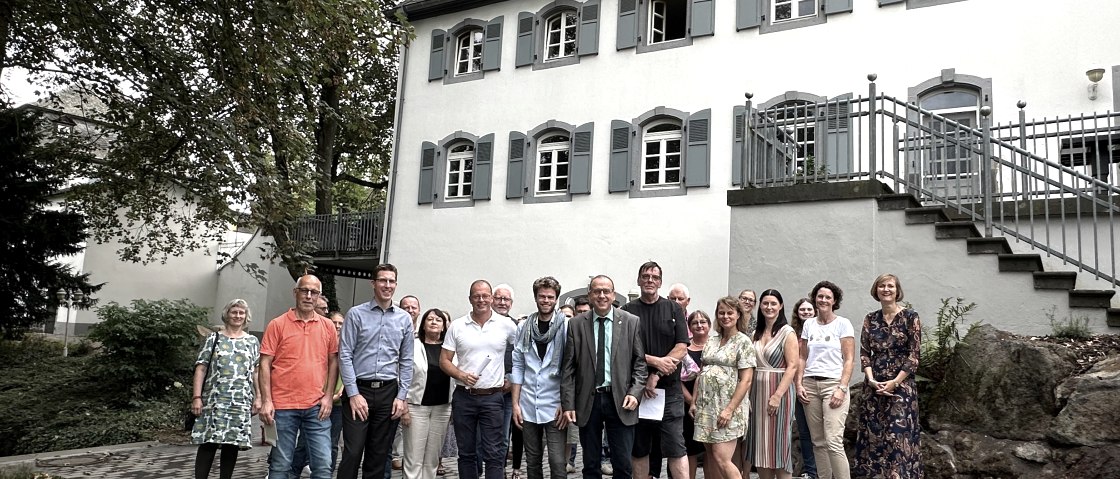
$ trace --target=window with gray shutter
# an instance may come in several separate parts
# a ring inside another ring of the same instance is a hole
[[[621,50],[636,47],[638,39],[638,0],[619,0],[619,11],[616,41],[616,50]]]
[[[685,158],[684,187],[710,187],[710,125],[711,109],[706,109],[691,115],[688,119],[686,128],[687,144]]]
[[[692,0],[691,23],[690,35],[693,37],[709,36],[714,34],[714,0]]]
[[[570,168],[569,194],[590,194],[594,122],[581,125],[574,130],[572,140],[572,156]]]
[[[522,198],[526,189],[524,182],[525,172],[525,157],[526,137],[523,133],[517,132],[510,132],[509,143],[509,159],[507,167],[506,199],[518,198]]]
[[[736,0],[736,27],[739,31],[747,29],[756,28],[760,26],[762,18],[762,8],[761,6],[762,0]]]
[[[515,48],[515,67],[519,67],[532,65],[535,59],[535,51],[534,33],[535,15],[529,12],[521,12],[518,16],[517,38]]]
[[[611,124],[611,149],[609,165],[608,191],[612,193],[629,191],[631,182],[629,178],[631,126],[629,122],[614,120]]]
[[[503,16],[499,16],[488,23],[485,29],[485,41],[483,49],[483,71],[491,71],[500,69],[501,57],[501,41]]]
[[[837,13],[852,12],[853,10],[853,0],[821,0],[824,2],[823,9],[825,14],[828,15]]]
[[[840,95],[829,100],[818,116],[818,136],[822,130],[824,134],[823,142],[820,154],[823,158],[828,174],[841,174],[853,172],[853,133],[850,125],[851,99],[853,94]]]
[[[594,55],[598,53],[599,32],[599,13],[600,7],[599,0],[590,0],[582,5],[580,16],[580,25],[578,37],[578,56]]]
[[[880,7],[887,5],[893,4],[902,3],[906,2],[906,0],[878,0],[878,3]]]
[[[434,198],[433,190],[434,188],[434,173],[436,145],[430,142],[422,142],[418,192],[418,204],[429,204],[433,202]]]
[[[445,53],[446,31],[437,29],[432,31],[429,67],[429,72],[428,81],[444,78],[446,65],[445,60]]]
[[[495,134],[491,133],[480,138],[477,144],[473,175],[472,190],[472,199],[477,200],[489,200],[491,192],[492,164],[492,158],[494,139]]]
[[[736,105],[733,109],[733,134],[732,157],[732,185],[739,186],[743,184],[744,169],[745,165],[744,160],[743,140],[746,127],[745,105]]]

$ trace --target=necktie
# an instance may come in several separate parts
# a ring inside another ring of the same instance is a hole
[[[603,317],[597,318],[598,326],[598,335],[596,373],[595,379],[596,377],[595,387],[602,385],[605,381],[605,372],[606,328],[607,318]]]

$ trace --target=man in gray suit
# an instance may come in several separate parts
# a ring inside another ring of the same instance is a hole
[[[614,295],[614,282],[604,274],[593,278],[587,288],[593,310],[578,315],[569,322],[562,370],[561,405],[567,421],[578,425],[584,456],[583,479],[601,479],[602,475],[600,468],[602,435],[605,426],[615,479],[632,479],[631,452],[634,441],[634,430],[638,420],[638,400],[643,390],[648,372],[644,357],[643,343],[639,338],[639,317],[612,306]]]

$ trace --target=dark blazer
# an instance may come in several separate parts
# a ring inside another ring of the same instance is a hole
[[[573,317],[569,323],[562,367],[561,404],[564,411],[576,411],[576,424],[581,428],[587,424],[592,407],[597,356],[595,351],[594,320],[594,310]],[[639,331],[639,317],[618,308],[613,308],[611,355],[611,373],[612,395],[621,421],[627,425],[638,424],[638,410],[628,411],[622,408],[624,397],[629,394],[640,400],[648,373]]]

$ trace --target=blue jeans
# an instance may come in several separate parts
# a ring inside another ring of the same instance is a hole
[[[269,473],[270,477],[283,478],[290,474],[297,442],[297,436],[305,436],[310,457],[311,479],[331,479],[332,472],[329,462],[331,458],[331,419],[318,420],[320,408],[318,404],[310,408],[301,410],[276,410],[274,415],[277,432],[277,442],[270,455]]]
[[[631,457],[634,441],[635,426],[622,424],[611,393],[595,393],[592,399],[592,406],[589,419],[585,426],[579,427],[581,445],[584,451],[583,479],[602,479],[601,462],[603,458],[600,446],[603,440],[603,431],[606,430],[606,439],[610,448],[610,459],[614,474],[613,479],[632,479],[632,461]]]
[[[503,399],[500,393],[485,395],[471,395],[463,387],[457,387],[453,394],[452,417],[459,449],[458,468],[460,479],[478,479],[479,463],[485,464],[485,479],[503,479],[506,452],[502,444]]]
[[[331,441],[331,461],[330,465],[332,473],[337,465],[338,445],[342,428],[342,408],[341,403],[337,403],[332,406],[330,435]],[[293,457],[291,478],[299,478],[302,472],[303,467],[310,464],[307,452],[307,446],[305,436],[301,434],[298,437],[295,451]]]
[[[806,418],[803,404],[799,400],[795,402],[795,420],[797,424],[799,433],[799,443],[804,465],[803,466],[803,473],[808,475],[814,478],[818,478],[811,436],[808,424]]]

